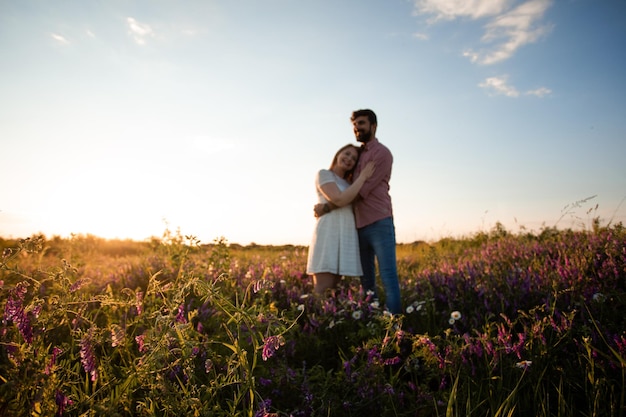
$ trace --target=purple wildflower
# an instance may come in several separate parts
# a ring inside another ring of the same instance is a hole
[[[27,289],[28,283],[24,281],[17,284],[14,288],[10,290],[7,302],[5,306],[4,317],[5,322],[12,321],[10,322],[15,322],[20,319],[23,314],[24,310],[23,303]]]
[[[367,351],[367,355],[368,359],[367,358],[367,363],[369,366],[380,363],[381,359],[381,356],[379,351],[378,350],[377,346],[373,346],[372,348]]]
[[[41,304],[37,304],[39,305],[34,306],[31,311],[34,318],[38,318],[42,310],[43,306]]]
[[[24,281],[17,284],[14,288],[9,291],[9,295],[5,307],[3,322],[13,322],[18,328],[24,339],[28,344],[32,343],[33,333],[30,318],[24,308],[24,301],[27,291],[28,283]],[[39,314],[41,308],[34,308],[33,312],[37,315]]]
[[[57,347],[54,347],[52,353],[50,360],[46,366],[44,372],[46,375],[50,375],[54,366],[56,363],[57,356],[63,352],[63,350]]]
[[[94,353],[92,336],[91,332],[82,337],[80,344],[80,352],[81,362],[86,373],[90,375],[91,381],[96,381],[98,377],[98,373],[97,369],[96,358]]]
[[[526,339],[526,334],[524,333],[518,333],[518,335],[519,341],[512,347],[512,351],[518,356],[518,359],[521,359],[522,354],[522,350],[524,346]]]
[[[498,330],[497,339],[500,345],[505,348],[506,353],[510,353],[512,344],[512,336],[510,332],[506,329],[504,324],[499,323],[496,326]]]
[[[261,377],[260,376],[259,381],[260,385],[266,387],[272,384],[272,380],[270,379],[268,379]]]
[[[90,282],[89,278],[82,278],[77,280],[70,286],[69,291],[73,293],[74,292],[78,291],[81,288],[86,284]]]
[[[265,417],[278,416],[278,414],[268,412],[272,402],[271,399],[267,399],[262,401],[259,405],[259,410],[255,413],[254,417]]]
[[[144,343],[145,335],[143,334],[135,337],[135,341],[137,342],[139,352],[143,353],[147,350]]]
[[[393,356],[395,357],[385,359],[384,361],[384,365],[388,366],[392,365],[396,365],[401,362],[401,358],[397,356]]]
[[[21,363],[22,359],[22,356],[18,345],[14,343],[9,343],[4,345],[4,347],[8,357],[10,360],[17,364]]]
[[[537,322],[532,325],[532,328],[531,333],[540,340],[543,346],[547,346],[547,342],[545,336],[542,332],[542,330],[541,326],[542,322]]]
[[[73,319],[72,320],[72,326],[74,330],[78,329],[78,327],[82,324],[83,320],[82,316],[83,314],[86,310],[86,305],[82,305],[78,310]]]
[[[136,293],[135,306],[137,311],[137,315],[141,315],[143,311],[143,292],[141,291],[137,291]]]
[[[30,318],[25,311],[16,323],[21,334],[24,339],[28,344],[32,344],[33,334],[33,330],[31,324]]]
[[[274,355],[276,351],[279,347],[284,345],[285,341],[282,335],[277,336],[270,336],[266,338],[263,348],[262,354],[262,358],[265,362]]]
[[[178,308],[178,312],[176,316],[176,322],[179,323],[183,323],[181,324],[187,323],[187,319],[185,313],[185,309],[183,304],[181,304]]]
[[[399,329],[396,332],[396,338],[398,342],[399,343],[405,338],[406,334],[403,330]]]
[[[56,414],[55,412],[55,417],[59,417],[63,415],[64,412],[66,407],[73,404],[72,400],[68,398],[65,394],[59,390],[56,391],[55,400],[58,408]]]
[[[181,365],[174,365],[166,374],[169,380],[171,381],[182,380],[183,382],[187,382],[188,380],[188,376],[185,371]]]
[[[347,377],[350,378],[352,377],[352,365],[356,358],[352,358],[351,360],[343,362],[343,370],[346,374]]]
[[[437,348],[435,344],[431,341],[429,337],[425,336],[420,336],[418,341],[419,343],[427,346],[429,350],[432,354],[437,355]]]

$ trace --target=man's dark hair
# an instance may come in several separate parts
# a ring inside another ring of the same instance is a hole
[[[366,116],[371,124],[373,124],[377,125],[377,117],[375,113],[372,110],[368,109],[363,109],[359,110],[353,111],[351,118],[351,121],[353,121],[357,118],[362,116]]]

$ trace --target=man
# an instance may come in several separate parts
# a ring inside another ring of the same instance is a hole
[[[386,308],[393,314],[401,313],[402,309],[396,259],[396,243],[391,200],[389,193],[389,182],[391,175],[393,159],[392,155],[388,148],[381,144],[376,137],[377,121],[376,115],[370,108],[352,112],[351,120],[356,140],[362,143],[360,158],[355,171],[355,179],[359,175],[362,168],[370,161],[375,161],[375,172],[363,185],[357,198],[353,203],[357,230],[359,238],[360,256],[363,273],[361,283],[364,290],[374,292],[376,298],[376,259],[385,292]],[[316,215],[321,215],[332,207],[315,207]]]

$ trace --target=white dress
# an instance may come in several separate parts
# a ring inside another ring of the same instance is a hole
[[[358,238],[352,204],[333,210],[321,216],[317,220],[315,229],[309,249],[307,267],[307,274],[322,273],[326,272],[346,276],[355,277],[363,275],[360,260]],[[342,193],[350,184],[344,179],[339,177],[329,170],[323,169],[318,172],[315,180],[319,204],[328,202],[320,190],[322,185],[331,182],[335,182]]]

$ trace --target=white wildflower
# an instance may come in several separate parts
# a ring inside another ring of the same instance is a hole
[[[420,311],[426,302],[427,301],[414,301],[412,304],[413,307],[415,311]]]
[[[594,302],[602,303],[603,302],[606,300],[606,296],[604,294],[600,293],[597,293],[593,294],[592,298]]]

